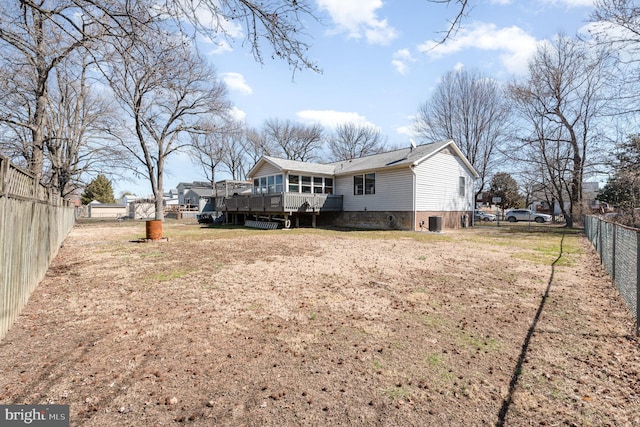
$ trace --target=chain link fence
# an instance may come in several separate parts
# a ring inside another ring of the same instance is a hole
[[[639,258],[640,240],[640,231],[617,224],[611,223],[594,216],[586,216],[584,224],[585,234],[599,255],[602,263],[608,273],[612,278],[620,294],[623,298],[636,321],[636,334],[640,335],[640,327],[639,323],[640,315],[640,262]]]

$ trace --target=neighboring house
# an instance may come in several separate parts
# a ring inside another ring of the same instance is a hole
[[[209,201],[213,197],[214,191],[209,185],[209,188],[193,188],[186,191],[184,195],[184,205],[188,207],[193,210],[197,210],[198,212],[202,212]]]
[[[183,205],[187,204],[185,200],[186,193],[190,190],[195,189],[211,189],[211,184],[212,183],[208,182],[195,181],[191,183],[180,182],[177,186],[175,190],[174,189],[170,190],[173,197],[174,191],[177,192],[178,200],[179,205]]]
[[[470,224],[473,208],[474,182],[479,176],[453,141],[449,140],[328,164],[315,164],[263,156],[248,174],[253,182],[253,194],[249,196],[238,196],[225,199],[228,220],[235,222],[243,219],[254,220],[283,221],[285,226],[307,224],[314,226],[318,223],[329,225],[362,228],[378,228],[415,230],[426,229],[430,217],[440,217],[442,226],[446,228],[457,228]]]
[[[127,207],[122,204],[104,204],[94,200],[88,205],[88,209],[87,214],[88,218],[122,218],[127,216]]]
[[[562,211],[559,202],[553,198],[549,203],[545,198],[545,193],[544,189],[534,189],[532,196],[533,201],[530,206],[531,209],[535,211],[555,215],[561,215]],[[596,200],[599,190],[599,182],[582,182],[582,197],[584,208],[588,209],[589,213],[594,212],[600,212],[601,207],[600,202]],[[569,196],[566,192],[563,196],[565,199],[564,206],[567,211],[570,205]],[[549,209],[550,204],[553,204],[553,209]]]

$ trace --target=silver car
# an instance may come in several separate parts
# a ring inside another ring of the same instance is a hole
[[[510,222],[525,221],[534,221],[540,223],[551,222],[552,218],[551,215],[535,212],[528,209],[512,209],[505,214],[505,218]]]
[[[496,221],[496,215],[484,212],[485,211],[479,210],[475,210],[474,213],[474,217],[476,221],[486,221],[484,222],[491,221]]]

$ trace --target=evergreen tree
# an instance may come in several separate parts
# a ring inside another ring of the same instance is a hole
[[[523,198],[519,191],[519,187],[516,181],[510,174],[503,172],[499,172],[494,175],[491,181],[490,190],[492,197],[501,197],[501,202],[496,205],[500,206],[503,209],[507,209],[519,206]]]
[[[598,193],[597,200],[608,203],[623,210],[631,210],[640,206],[640,135],[630,135],[625,142],[618,146],[617,161],[614,167],[615,172],[603,189]]]
[[[99,174],[85,188],[85,190],[81,196],[82,204],[88,204],[94,200],[95,200],[101,203],[115,203],[115,200],[112,185],[105,175]]]

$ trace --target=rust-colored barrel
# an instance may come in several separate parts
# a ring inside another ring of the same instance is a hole
[[[146,223],[146,238],[152,240],[157,240],[162,239],[162,220],[147,220]]]

